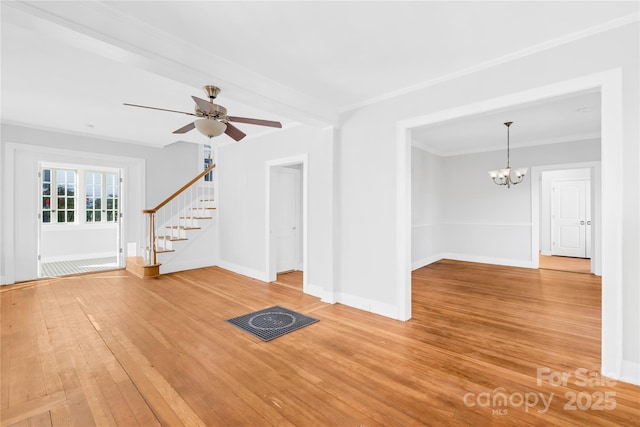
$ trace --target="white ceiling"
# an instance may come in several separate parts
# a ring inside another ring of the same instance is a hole
[[[190,95],[204,97],[201,86],[214,83],[223,90],[217,101],[232,115],[282,121],[286,126],[301,122],[319,125],[336,123],[341,112],[467,71],[485,67],[530,50],[638,20],[638,2],[584,1],[552,2],[437,2],[433,1],[321,2],[203,2],[164,1],[160,2],[47,2],[0,2],[2,25],[2,122],[11,123],[160,146],[179,140],[203,142],[204,137],[194,131],[179,137],[170,133],[191,121],[188,116],[121,106],[125,102],[190,112],[194,108]],[[513,144],[544,140],[554,141],[599,132],[599,99],[596,93],[583,95],[516,109],[493,116],[471,117],[414,131],[415,138],[435,152],[452,153],[497,147],[504,138],[504,120],[513,120]],[[275,130],[256,126],[237,125],[250,136]],[[553,133],[545,133],[533,123],[544,122]],[[576,113],[577,108],[592,108],[592,113]]]
[[[600,138],[601,123],[600,92],[591,92],[579,93],[500,110],[496,110],[413,129],[412,134],[415,146],[442,156],[457,155],[485,151],[506,149],[507,133],[505,122],[513,122],[510,128],[510,146],[513,148]]]

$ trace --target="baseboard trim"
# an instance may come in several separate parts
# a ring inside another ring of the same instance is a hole
[[[397,306],[349,294],[343,293],[339,293],[335,296],[337,297],[335,302],[339,303],[358,309],[366,311],[386,317],[394,319],[399,319],[399,315]]]
[[[257,270],[242,266],[223,260],[219,260],[217,265],[222,268],[231,271],[235,273],[265,282],[270,282],[266,272]]]
[[[160,274],[165,274],[174,272],[190,270],[215,266],[219,264],[214,261],[208,259],[206,260],[191,260],[180,262],[173,262],[161,263],[160,268]]]
[[[505,266],[528,268],[534,268],[532,264],[531,260],[521,260],[501,258],[486,257],[474,255],[453,253],[441,253],[441,259],[449,259],[453,260],[489,264]]]

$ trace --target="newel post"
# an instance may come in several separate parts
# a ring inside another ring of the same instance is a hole
[[[149,215],[149,240],[147,250],[148,255],[148,259],[151,261],[151,265],[157,265],[157,253],[155,243],[155,216],[156,210],[144,210],[143,213]]]

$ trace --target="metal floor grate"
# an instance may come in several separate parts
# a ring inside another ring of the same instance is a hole
[[[279,306],[275,306],[227,320],[227,322],[259,338],[264,341],[268,341],[286,334],[318,321],[318,320]]]

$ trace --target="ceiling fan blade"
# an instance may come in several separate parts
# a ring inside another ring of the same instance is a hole
[[[237,141],[239,141],[247,135],[236,127],[229,123],[226,123],[226,128],[225,133],[232,138]]]
[[[164,111],[177,113],[184,114],[192,116],[197,116],[197,115],[193,113],[185,112],[174,110],[146,106],[134,104],[127,103],[123,103],[123,105],[137,107],[149,109]]]
[[[190,131],[195,128],[195,122],[191,122],[183,127],[178,129],[173,132],[175,134],[183,134]]]
[[[213,114],[215,113],[215,109],[213,104],[208,101],[205,100],[194,96],[192,96],[192,98],[199,108],[207,114]]]
[[[282,128],[281,122],[258,119],[240,117],[232,116],[227,116],[227,120],[240,123],[244,123],[256,125],[274,127],[278,128]]]

